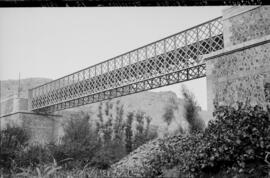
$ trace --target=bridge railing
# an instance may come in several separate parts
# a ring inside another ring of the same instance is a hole
[[[37,110],[43,108],[62,102],[83,96],[126,85],[132,82],[137,82],[152,77],[163,75],[167,73],[182,70],[203,64],[202,55],[218,50],[223,48],[223,29],[221,19],[220,17],[214,19],[165,38],[136,49],[100,63],[63,77],[52,81],[34,88],[30,89],[31,97],[31,110]]]

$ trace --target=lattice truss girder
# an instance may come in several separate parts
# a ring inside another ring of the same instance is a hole
[[[195,79],[200,78],[205,76],[206,68],[206,64],[202,64],[197,66],[185,69],[185,70],[170,73],[160,76],[134,83],[120,87],[100,92],[91,95],[87,95],[82,97],[79,97],[75,99],[62,102],[39,109],[35,110],[38,112],[44,112],[49,113],[55,111],[79,106],[111,99],[127,95],[145,91],[169,85]]]
[[[152,89],[205,76],[205,65],[202,59],[202,55],[218,50],[223,48],[223,40],[221,19],[218,18],[208,22],[179,33],[132,51],[124,54],[112,59],[72,74],[54,81],[32,89],[32,110],[39,112],[49,112],[82,105],[126,95]]]

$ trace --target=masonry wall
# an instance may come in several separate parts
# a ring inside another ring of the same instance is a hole
[[[261,6],[257,7],[235,7],[225,10],[223,15],[224,27],[224,33],[225,49],[219,51],[206,56],[207,76],[208,109],[212,112],[214,110],[213,103],[215,101],[220,105],[235,105],[235,103],[239,101],[253,105],[259,105],[265,108],[269,107],[270,99],[270,35],[270,6]]]
[[[34,144],[44,144],[52,142],[58,142],[58,140],[61,136],[60,133],[62,133],[61,128],[62,130],[61,123],[61,117],[59,116],[39,115],[34,113],[18,112],[13,114],[7,115],[1,118],[1,129],[5,129],[7,125],[14,126],[16,126],[24,128],[29,133],[30,137],[29,143]]]
[[[4,115],[20,111],[28,111],[28,99],[26,98],[21,98],[16,96],[12,96],[14,97],[11,97],[1,101],[1,108],[0,108],[1,110],[0,115]]]
[[[5,115],[13,112],[14,108],[13,105],[14,99],[12,98],[8,98],[10,99],[7,99],[3,101],[1,101],[1,105],[0,112],[1,115]]]
[[[57,115],[44,115],[38,114],[28,111],[28,98],[21,98],[14,96],[1,102],[1,113],[0,117],[1,121],[1,129],[7,128],[7,125],[21,127],[25,129],[30,135],[30,144],[45,144],[51,142],[58,142],[63,135],[63,128],[61,124],[62,117]]]

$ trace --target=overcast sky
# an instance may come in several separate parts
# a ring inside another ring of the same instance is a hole
[[[217,17],[222,15],[222,9],[227,7],[140,7],[118,8],[30,8],[0,8],[0,80],[17,79],[20,71],[21,78],[36,77],[50,78],[55,79],[110,58],[173,34]],[[200,79],[184,83],[187,87],[193,91],[200,105],[206,110],[206,79]],[[171,90],[180,95],[179,88],[180,84],[169,87],[165,87],[154,91],[166,91]]]

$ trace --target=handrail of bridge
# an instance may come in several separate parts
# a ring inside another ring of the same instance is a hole
[[[208,21],[192,27],[154,42],[148,44],[130,51],[109,59],[89,67],[83,69],[65,76],[33,88],[28,92],[32,93],[32,98],[41,97],[47,93],[67,86],[71,86],[72,84],[103,75],[110,72],[121,69],[146,60],[151,58],[155,58],[168,52],[172,51],[189,46],[214,37],[222,34],[222,30],[221,17],[219,17]],[[212,51],[208,49],[207,53]]]

